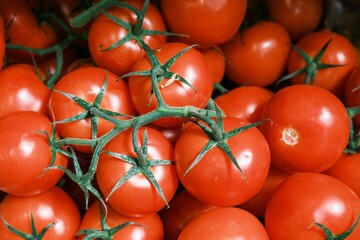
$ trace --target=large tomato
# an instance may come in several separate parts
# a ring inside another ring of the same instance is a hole
[[[219,144],[227,144],[243,173],[237,168],[230,158],[220,147],[216,146],[209,150],[192,169],[188,171],[188,169],[208,142],[210,141],[209,137],[199,126],[190,126],[184,130],[179,137],[175,147],[175,162],[180,181],[187,191],[189,191],[193,196],[206,203],[218,206],[234,206],[242,203],[246,201],[256,194],[261,188],[264,183],[269,170],[270,160],[270,154],[267,142],[259,130],[255,127],[251,128],[225,140],[218,140]],[[224,131],[227,132],[244,126],[250,122],[238,118],[230,117],[223,117],[223,123]]]
[[[279,186],[271,198],[267,206],[265,214],[265,226],[271,240],[272,239],[303,240],[321,240],[325,239],[325,233],[317,224],[321,224],[326,227],[334,234],[340,234],[345,232],[352,227],[360,213],[360,204],[359,197],[346,185],[337,179],[321,173],[311,173],[296,173],[284,180]],[[360,225],[357,225],[356,229],[347,239],[360,239]],[[346,239],[344,238],[332,238],[328,237],[326,239]]]
[[[350,128],[350,121],[346,109],[341,101],[334,95],[327,90],[313,85],[308,85],[300,84],[286,87],[275,93],[264,107],[262,117],[270,119],[272,123],[267,122],[259,126],[269,145],[273,163],[283,170],[291,172],[306,171],[312,171],[321,172],[325,171],[334,165],[342,155],[348,143]]]
[[[161,9],[167,24],[172,32],[188,35],[188,37],[182,37],[178,39],[189,44],[198,44],[202,47],[213,47],[225,43],[236,33],[244,19],[247,5],[247,0],[232,0],[210,1],[193,0],[189,1],[177,0],[161,0],[160,3]]]
[[[51,240],[55,239],[68,240],[73,240],[78,229],[81,218],[79,210],[73,200],[62,190],[58,187],[54,187],[48,191],[37,195],[23,197],[11,195],[7,195],[0,204],[0,213],[1,217],[0,226],[0,235],[2,239],[10,240],[29,239]],[[28,235],[32,236],[32,218],[37,235],[48,226],[50,226],[43,237],[38,236],[31,238],[30,237],[24,238],[10,231],[5,224],[5,222],[14,228]]]
[[[39,112],[47,116],[48,116],[48,103],[51,91],[42,81],[39,77],[44,77],[45,74],[40,70],[31,65],[22,63],[7,66],[0,71],[0,116],[3,116],[11,112],[20,111],[26,111],[24,110]]]
[[[242,239],[265,240],[269,239],[267,232],[262,224],[255,216],[244,210],[233,207],[226,207],[224,208],[216,208],[205,212],[196,217],[187,224],[179,235],[179,240],[192,240],[205,239],[209,240],[228,239]]]
[[[54,169],[50,169],[45,173],[45,169],[50,165],[52,158],[51,148],[46,133],[52,139],[52,127],[50,119],[40,113],[29,111],[18,111],[6,115],[0,118],[0,190],[16,195],[29,195],[38,194],[52,188],[60,179],[63,175],[62,171]],[[54,166],[67,167],[67,157],[57,152],[55,158]]]
[[[160,92],[164,102],[171,107],[193,106],[201,108],[205,107],[211,95],[213,87],[213,81],[209,70],[209,66],[204,56],[196,48],[190,48],[178,58],[175,61],[167,70],[173,73],[172,77],[166,76],[159,82]],[[153,87],[149,76],[133,76],[129,78],[129,85],[132,99],[135,107],[139,114],[143,114],[155,110],[158,105],[156,97],[151,94]],[[162,44],[154,53],[162,65],[164,64],[179,52],[190,46],[186,44],[177,42]],[[185,121],[179,118],[167,117],[153,122],[153,124],[167,127],[176,126]],[[132,71],[143,71],[150,70],[152,66],[148,56],[144,56],[136,63]],[[178,80],[178,76],[185,78],[190,86],[184,83],[179,80],[172,82],[171,77]]]
[[[266,86],[270,85],[279,79],[285,71],[288,56],[290,52],[290,37],[285,28],[276,22],[266,21],[262,21],[246,29],[241,33],[236,34],[233,38],[221,46],[225,56],[226,64],[225,76],[229,78],[232,81],[240,85],[247,85]]]
[[[50,115],[54,121],[61,121],[82,114],[88,113],[84,119],[74,121],[61,123],[57,124],[57,129],[59,133],[63,138],[68,137],[86,139],[90,139],[101,136],[113,128],[115,126],[108,121],[98,117],[97,128],[97,136],[92,136],[92,125],[97,121],[90,117],[90,107],[84,107],[72,99],[57,91],[73,95],[86,101],[91,106],[111,111],[128,115],[135,115],[136,113],[131,101],[128,87],[125,81],[120,78],[116,75],[102,68],[96,67],[85,67],[77,69],[66,74],[57,82],[50,96],[49,105],[50,111]],[[104,84],[106,79],[108,82],[100,103],[98,98],[100,91]],[[74,146],[75,149],[87,152],[92,152],[91,147],[78,146]]]
[[[121,76],[129,72],[135,63],[144,53],[142,49],[139,45],[136,40],[130,40],[110,50],[105,50],[125,37],[129,32],[128,30],[112,20],[104,14],[101,14],[93,20],[90,26],[88,41],[89,49],[92,57],[98,66],[105,68]],[[143,23],[142,28],[148,30],[166,31],[165,23],[158,9],[151,4],[149,4]],[[135,13],[123,8],[116,7],[106,10],[107,13],[112,15],[131,25],[135,24],[137,17]],[[156,48],[167,41],[165,35],[145,35],[142,40],[152,48]],[[142,0],[128,0],[127,2],[139,9],[141,9],[144,3]],[[141,34],[134,32],[130,34]]]
[[[108,199],[109,204],[116,210],[121,213],[128,216],[142,216],[155,213],[166,206],[166,202],[170,201],[176,192],[178,184],[178,178],[175,167],[173,164],[173,146],[161,133],[156,130],[149,127],[144,127],[139,129],[137,137],[137,141],[141,147],[147,146],[144,152],[145,156],[139,157],[134,151],[134,147],[132,141],[132,128],[121,133],[106,144],[100,157],[96,174],[97,183],[104,196]],[[167,160],[169,164],[151,165],[157,160]],[[164,199],[154,185],[155,180],[161,189]],[[120,180],[124,181],[115,191],[111,192]],[[145,142],[144,135],[147,134],[147,142]],[[115,157],[112,153],[119,154]],[[133,161],[128,161],[129,156]]]

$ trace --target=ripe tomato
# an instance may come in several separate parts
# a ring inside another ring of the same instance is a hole
[[[236,117],[252,122],[260,121],[261,119],[262,111],[264,106],[267,102],[272,97],[274,93],[268,89],[263,87],[253,86],[240,86],[234,88],[226,93],[215,98],[214,97],[214,101],[225,114],[227,116]]]
[[[199,126],[195,125],[184,129],[177,141],[175,148],[175,162],[179,178],[183,186],[194,196],[203,202],[217,206],[234,206],[242,203],[246,201],[256,194],[261,188],[264,183],[269,170],[270,160],[270,154],[267,142],[264,137],[256,127],[244,131],[230,138],[226,141],[239,166],[243,170],[243,175],[230,159],[228,155],[217,146],[208,151],[192,169],[186,173],[187,170],[197,157],[200,152],[210,140],[207,134]],[[248,122],[238,118],[230,117],[223,117],[223,123],[225,132],[245,126]]]
[[[117,74],[120,76],[129,72],[135,63],[144,53],[142,49],[139,45],[136,40],[128,41],[119,46],[110,50],[104,50],[122,39],[128,34],[128,30],[116,23],[104,14],[101,14],[94,19],[91,24],[89,29],[88,44],[91,55],[97,65]],[[142,29],[163,31],[166,31],[165,23],[158,9],[151,4],[149,4],[143,23]],[[126,22],[131,25],[135,24],[137,16],[134,12],[123,8],[115,7],[106,10],[108,13]],[[145,35],[142,40],[152,48],[156,48],[167,41],[165,35]],[[126,1],[140,10],[145,2],[141,0],[127,0]]]
[[[0,69],[4,68],[3,67],[4,62],[5,58],[6,45],[5,32],[5,24],[4,19],[2,15],[0,15]]]
[[[314,85],[322,87],[330,91],[340,98],[343,94],[344,90],[347,77],[348,79],[350,73],[358,63],[358,58],[356,50],[348,38],[328,30],[319,31],[313,32],[300,39],[296,44],[297,48],[299,48],[311,57],[315,57],[322,47],[332,38],[320,61],[325,64],[334,64],[345,65],[340,67],[320,69],[316,74],[312,85]],[[302,56],[294,49],[292,49],[287,63],[287,69],[288,73],[292,73],[303,68],[306,64]],[[301,74],[290,79],[293,84],[303,84],[305,81],[305,74]]]
[[[32,196],[20,197],[21,196],[7,195],[0,204],[0,214],[3,218],[0,222],[0,235],[2,239],[11,240],[25,239],[11,232],[4,223],[4,220],[13,227],[27,234],[31,235],[32,233],[31,218],[33,217],[35,228],[38,235],[48,224],[53,224],[48,230],[42,238],[38,237],[34,238],[25,238],[28,239],[34,239],[51,240],[56,239],[69,240],[73,240],[78,229],[81,218],[80,213],[76,205],[70,197],[62,190],[58,187],[55,187],[46,192]]]
[[[167,105],[174,107],[193,106],[201,108],[205,107],[209,100],[212,92],[213,86],[212,78],[209,70],[209,66],[204,56],[196,48],[191,48],[182,55],[170,66],[169,71],[172,72],[175,79],[180,76],[187,80],[192,87],[189,86],[179,80],[175,81],[168,85],[170,77],[163,78],[159,85],[161,94],[164,101]],[[151,96],[152,88],[150,77],[146,76],[131,76],[129,79],[129,87],[134,105],[139,114],[143,114],[155,110],[158,105],[157,100],[155,96]],[[170,59],[189,45],[177,42],[173,42],[164,44],[154,52],[161,64],[165,64]],[[171,127],[179,125],[185,121],[183,119],[168,117],[153,122],[153,124],[166,127]],[[134,66],[133,71],[143,71],[150,70],[152,66],[148,58],[145,54]]]
[[[266,0],[267,7],[268,13],[270,18],[279,23],[288,31],[292,39],[296,40],[316,30],[319,25],[322,18],[322,14],[324,9],[322,0],[302,1],[304,0]]]
[[[359,197],[346,185],[337,179],[321,173],[311,173],[296,173],[289,177],[281,183],[271,198],[267,206],[265,214],[265,226],[270,238],[270,239],[307,240],[321,240],[325,239],[324,231],[315,224],[318,223],[323,225],[328,228],[335,234],[341,234],[351,228],[360,213],[360,204]],[[360,239],[360,225],[357,226],[355,230],[347,239]],[[336,239],[334,238],[325,238],[328,239]]]
[[[117,211],[128,216],[142,216],[155,213],[167,205],[151,181],[156,181],[159,185],[164,195],[166,201],[170,201],[176,191],[178,184],[178,178],[174,164],[157,165],[151,166],[151,162],[157,160],[164,160],[173,161],[173,149],[172,145],[161,133],[154,129],[147,127],[143,127],[138,130],[137,141],[141,146],[145,145],[144,138],[145,130],[147,134],[147,154],[146,159],[140,159],[134,151],[132,141],[132,129],[128,129],[118,135],[107,143],[103,149],[104,153],[100,155],[96,175],[97,182],[100,189],[103,194],[108,200],[109,204]],[[125,182],[117,188],[109,197],[109,195],[115,186],[122,178]],[[110,152],[123,155],[116,157],[106,152]],[[126,161],[126,156],[131,157],[133,162]],[[135,175],[126,175],[131,173]]]
[[[131,222],[132,224],[126,226],[118,231],[112,235],[111,239],[114,240],[141,240],[150,239],[159,240],[164,239],[164,232],[163,225],[159,216],[158,213],[142,216],[144,217],[133,217],[125,216],[114,210],[111,206],[107,206],[107,215],[103,216],[105,221],[108,228],[111,229],[126,223]],[[100,209],[101,205],[96,201],[90,207],[86,212],[80,224],[79,228],[79,232],[85,229],[90,229],[94,232],[100,230],[106,230],[102,228],[101,216]],[[86,235],[79,235],[78,239],[83,240]],[[105,210],[103,210],[103,214],[105,214]]]
[[[54,186],[64,174],[61,170],[51,169],[44,173],[44,170],[50,165],[52,157],[51,150],[47,136],[41,132],[45,132],[52,138],[52,128],[51,121],[41,113],[29,111],[18,111],[6,115],[0,118],[0,190],[16,195],[29,195],[38,194],[48,190]],[[67,167],[67,157],[57,152],[54,166],[58,166]]]
[[[220,83],[222,80],[224,76],[225,72],[225,59],[224,55],[222,51],[219,47],[215,46],[216,47],[206,48],[200,49],[200,51],[205,57],[209,65],[210,72],[214,83]]]
[[[174,196],[174,198],[169,202],[170,207],[164,210],[161,215],[161,218],[164,225],[165,239],[170,240],[177,240],[181,231],[192,219],[209,210],[216,208],[215,206],[203,202],[193,196],[186,190],[182,190],[181,192]]]
[[[286,87],[275,93],[264,107],[262,118],[269,118],[272,122],[271,124],[267,122],[258,127],[264,135],[269,145],[273,163],[283,170],[291,172],[308,171],[322,172],[332,167],[341,156],[347,145],[349,137],[350,127],[350,121],[346,110],[342,102],[334,95],[327,90],[313,85],[307,85],[301,84]]]
[[[242,34],[238,33],[231,40],[220,46],[224,53],[226,60],[225,76],[229,78],[232,81],[240,85],[269,86],[281,77],[285,71],[287,60],[290,50],[290,38],[285,28],[276,22],[266,21],[262,21],[246,29]]]
[[[357,66],[351,73],[346,83],[344,95],[344,103],[346,107],[353,107],[360,106],[360,66]],[[354,123],[359,127],[360,127],[360,115],[358,115],[353,118]]]
[[[179,235],[179,240],[192,240],[205,239],[209,240],[228,239],[243,239],[264,240],[268,240],[269,238],[263,225],[255,216],[244,210],[233,207],[226,207],[224,208],[217,208],[207,211],[196,217],[187,224]]]
[[[56,91],[71,94],[84,100],[92,106],[98,104],[98,108],[128,115],[135,115],[136,113],[131,101],[128,87],[126,83],[116,75],[102,68],[96,67],[83,67],[75,70],[64,75],[56,84],[52,92],[49,101],[50,115],[54,121],[60,121],[88,112],[90,107],[86,109],[70,98]],[[57,129],[60,135],[64,138],[69,137],[85,139],[92,139],[92,123],[96,121],[87,116],[85,118],[77,121],[67,122],[57,124]],[[106,120],[99,118],[97,125],[97,137],[101,136],[113,128],[113,124]],[[100,91],[104,84],[106,78],[108,80],[107,87],[101,100],[97,103],[95,102]],[[85,152],[92,152],[91,148],[86,146],[74,146],[74,149]]]
[[[44,73],[40,70],[36,70],[35,67],[27,64],[16,64],[7,66],[0,71],[0,116],[3,116],[9,113],[17,111],[32,111],[39,112],[47,116],[48,116],[48,103],[51,91],[42,81],[39,77],[44,77]]]
[[[162,13],[169,28],[173,32],[187,35],[189,37],[182,37],[177,39],[188,44],[198,44],[202,47],[212,47],[226,42],[236,33],[244,19],[247,5],[247,0],[233,0],[207,1],[193,0],[189,2],[181,0],[161,0],[160,2]]]

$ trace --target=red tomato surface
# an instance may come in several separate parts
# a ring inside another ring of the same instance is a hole
[[[4,19],[2,15],[0,15],[0,70],[1,68],[2,70],[5,59],[6,44],[5,33],[5,24]]]
[[[232,0],[210,1],[193,0],[189,1],[177,0],[160,0],[160,2],[162,13],[169,28],[173,32],[187,35],[189,37],[180,37],[179,40],[187,43],[188,44],[198,44],[202,47],[212,47],[226,42],[236,33],[243,21],[246,12],[247,0]]]
[[[103,14],[101,14],[93,20],[90,26],[88,41],[89,49],[92,57],[97,65],[117,74],[121,76],[129,72],[135,63],[144,53],[138,43],[134,40],[129,41],[113,49],[107,51],[103,51],[126,36],[128,30],[113,21]],[[143,23],[142,29],[166,31],[165,23],[158,9],[151,4],[149,4]],[[124,21],[131,25],[134,25],[137,17],[135,13],[123,8],[114,7],[107,10],[107,12]],[[152,48],[156,48],[167,41],[165,35],[148,35],[143,37],[143,41]],[[127,0],[126,1],[140,10],[145,2],[141,0]]]
[[[244,176],[225,153],[220,148],[216,146],[206,153],[201,159],[189,172],[185,173],[203,148],[209,142],[209,138],[205,132],[199,127],[195,125],[185,129],[179,137],[175,147],[175,162],[180,181],[187,191],[189,191],[193,196],[206,203],[218,206],[234,206],[242,203],[246,201],[256,194],[261,188],[264,183],[269,170],[270,160],[270,154],[267,142],[264,137],[256,127],[244,131],[226,141],[236,160],[243,172]],[[238,118],[230,117],[223,117],[224,131],[229,131],[246,125],[248,122]]]
[[[321,240],[325,239],[324,231],[314,223],[319,223],[327,227],[335,234],[345,233],[351,227],[360,213],[360,204],[359,197],[346,185],[337,179],[321,173],[311,173],[297,173],[289,177],[281,183],[269,201],[265,214],[265,226],[270,238],[270,239],[305,240]],[[347,239],[360,239],[360,225],[357,225],[355,230]]]
[[[38,194],[48,190],[54,186],[60,179],[63,175],[63,171],[55,169],[51,169],[44,173],[44,171],[50,164],[52,156],[47,136],[40,132],[45,132],[52,138],[52,128],[51,121],[47,117],[40,113],[29,111],[18,111],[6,115],[0,118],[0,190],[16,195],[29,195]],[[67,167],[67,157],[57,152],[54,166]]]
[[[220,83],[222,80],[224,76],[225,72],[226,61],[224,55],[222,51],[219,47],[216,46],[214,47],[200,49],[200,51],[205,57],[209,65],[210,72],[214,83]]]
[[[245,85],[268,86],[275,82],[282,76],[285,71],[288,57],[290,50],[290,38],[285,28],[276,22],[266,21],[261,21],[246,29],[241,33],[236,34],[231,40],[220,46],[224,53],[226,60],[225,76],[229,78],[232,81],[240,85]]]
[[[262,117],[271,119],[272,123],[266,122],[259,126],[269,145],[273,163],[283,170],[291,172],[308,171],[322,172],[332,167],[342,155],[349,140],[350,122],[346,110],[342,102],[334,95],[327,90],[317,86],[300,84],[286,87],[277,92],[273,96],[264,107],[263,113]]]
[[[244,210],[233,207],[227,207],[223,208],[216,208],[203,213],[196,217],[185,226],[179,236],[179,240],[192,240],[205,239],[209,240],[230,239],[243,239],[264,240],[268,240],[269,238],[264,227],[261,223],[255,216]]]
[[[347,80],[344,93],[344,103],[346,107],[353,107],[360,106],[360,66],[357,66],[351,73],[348,79]],[[353,117],[353,120],[356,125],[356,126],[360,127],[360,115]]]
[[[161,133],[154,129],[147,127],[139,130],[137,138],[138,144],[143,145],[144,132],[146,128],[148,140],[147,144],[148,148],[146,163],[140,163],[137,158],[136,164],[129,163],[120,158],[116,158],[104,152],[100,157],[96,174],[97,183],[104,196],[108,197],[115,184],[135,167],[149,164],[148,162],[156,160],[168,160],[173,161],[173,148],[171,144]],[[108,202],[114,209],[123,214],[129,216],[142,216],[155,213],[166,206],[166,202],[160,196],[155,187],[143,173],[139,172],[128,179],[109,197]],[[178,178],[174,165],[161,165],[157,166],[148,167],[162,190],[167,201],[171,200],[175,193],[178,185]],[[132,133],[132,129],[128,129],[115,137],[104,146],[103,150],[125,155],[135,158],[139,157],[134,153],[131,137]]]

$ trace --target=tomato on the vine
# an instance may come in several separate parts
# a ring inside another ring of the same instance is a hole
[[[357,66],[351,73],[346,82],[344,93],[344,103],[346,107],[353,107],[360,106],[360,66]],[[360,127],[360,115],[356,115],[358,116],[354,116],[353,120],[355,124],[359,127]]]

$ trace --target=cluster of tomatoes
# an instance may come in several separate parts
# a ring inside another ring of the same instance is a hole
[[[360,68],[357,49],[351,31],[336,31],[325,24],[328,12],[333,1],[270,0],[258,1],[236,0],[201,1],[167,0],[152,1],[146,0],[13,0],[0,2],[0,200],[0,239],[135,239],[167,240],[230,239],[283,240],[360,239],[360,133]]]

